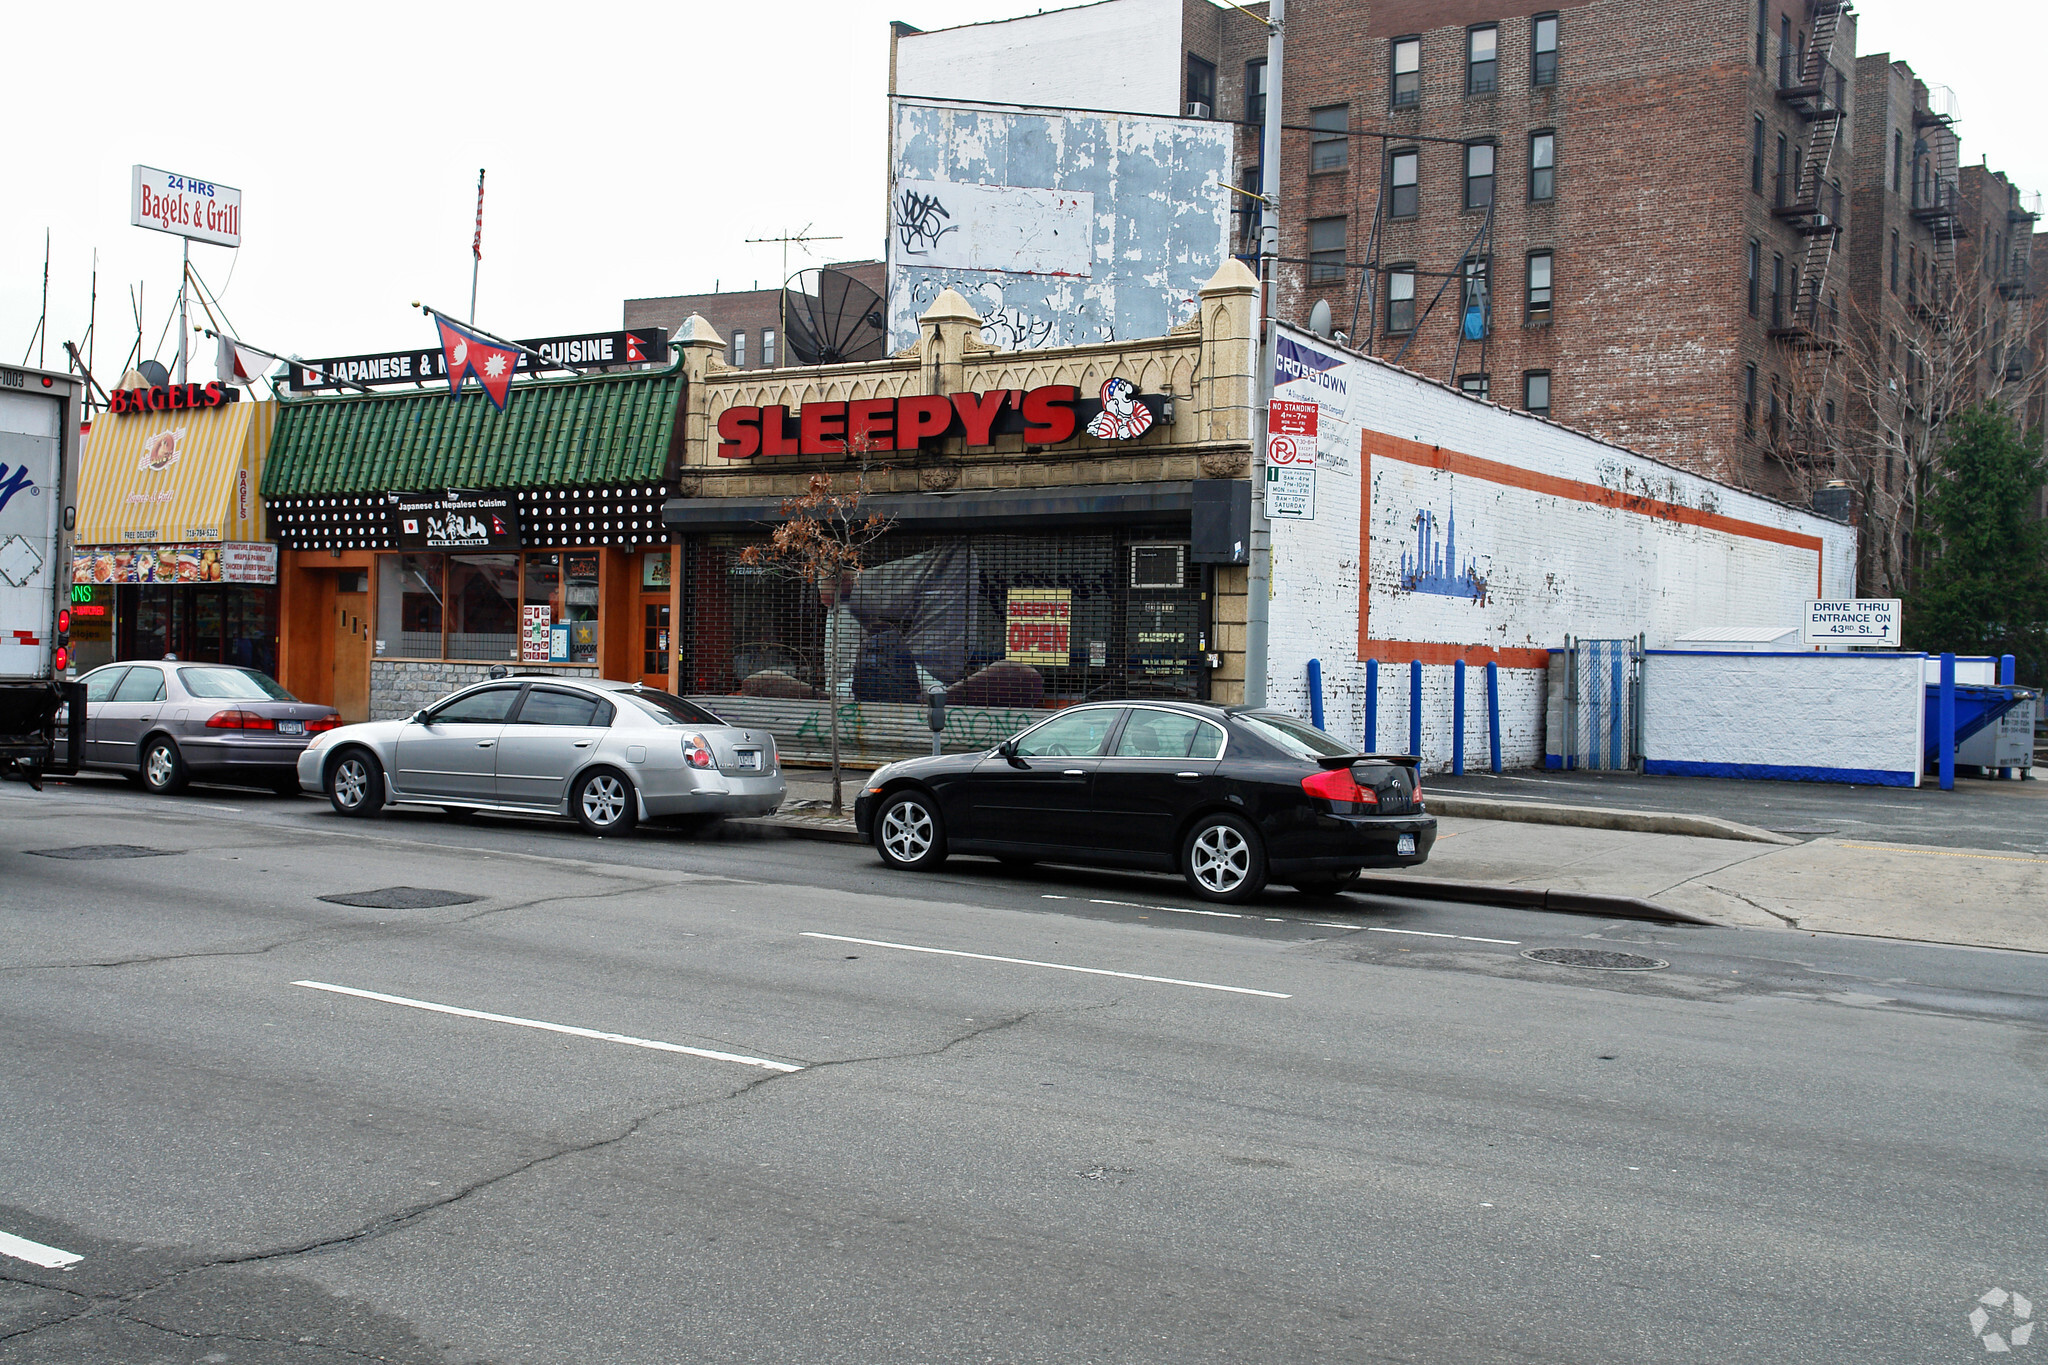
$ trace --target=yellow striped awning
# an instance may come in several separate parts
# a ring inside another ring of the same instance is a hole
[[[278,410],[274,402],[242,401],[211,409],[148,413],[101,413],[93,422],[81,455],[74,543],[80,546],[201,542],[253,542],[268,539],[259,486]]]

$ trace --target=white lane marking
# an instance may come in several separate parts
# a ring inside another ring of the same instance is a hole
[[[1461,941],[1474,941],[1515,946],[1519,946],[1520,941],[1510,940],[1477,936],[1466,936],[1460,935]]]
[[[84,1259],[80,1255],[42,1244],[4,1232],[0,1232],[0,1255],[4,1255],[46,1268],[57,1269],[66,1268]]]
[[[1264,917],[1267,922],[1283,923],[1295,922],[1317,927],[1327,927],[1351,930],[1363,928],[1376,932],[1402,933],[1517,946],[1520,941],[1486,937],[1394,929],[1387,929],[1332,922],[1308,921],[1294,921]],[[1094,898],[1090,898],[1088,903],[1186,914],[1243,919],[1248,917],[1237,913]],[[1065,900],[1067,896],[1041,892],[1042,899]]]
[[[1379,932],[1384,933],[1445,938],[1455,938],[1459,936],[1446,932],[1422,931],[1374,926],[1365,926],[1367,932]]]
[[[1430,934],[1426,931],[1417,931],[1330,922],[1311,921],[1306,923],[1316,927],[1328,927],[1332,928],[1443,937],[1454,937],[1460,940],[1519,946],[1521,941],[1477,936],[1442,934]]]
[[[615,1033],[491,1013],[309,980],[290,983],[302,987],[471,1019],[511,1025],[713,1060],[729,1062],[785,1073],[799,1072],[804,1067],[760,1058],[646,1039]]]
[[[1152,905],[1114,900],[1090,898],[1089,903],[1095,904],[1163,911],[1167,912],[1233,918],[1245,918],[1242,914],[1162,905]],[[1064,899],[1064,897],[1048,897],[1046,898]]]
[[[1290,999],[1292,995],[1257,989],[1073,965],[873,940],[806,931],[802,936],[826,940],[914,952],[1058,970],[1278,999]]]

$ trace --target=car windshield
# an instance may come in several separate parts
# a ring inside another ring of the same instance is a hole
[[[213,667],[194,666],[179,668],[178,674],[181,685],[190,696],[202,699],[267,700],[289,702],[297,700],[275,680],[260,672],[231,667]]]
[[[663,691],[643,688],[612,694],[633,704],[644,713],[663,725],[694,726],[722,726],[726,723],[714,714],[682,698]]]
[[[1337,739],[1292,716],[1274,712],[1238,713],[1234,718],[1256,735],[1293,757],[1307,759],[1355,753],[1356,748]]]

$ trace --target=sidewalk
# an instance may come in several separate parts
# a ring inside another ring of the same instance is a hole
[[[1801,784],[1534,773],[1425,781],[1439,808],[1457,808],[1456,794],[1487,800],[1486,810],[1523,818],[1476,819],[1439,810],[1439,838],[1428,862],[1401,877],[1641,899],[1686,916],[1734,926],[1845,933],[2048,953],[2048,782],[1958,782],[1958,791],[1840,788]],[[830,772],[791,768],[786,814],[773,819],[799,836],[852,839],[850,823],[829,821]],[[1585,826],[1630,811],[1664,812],[1755,831],[1754,839]],[[847,812],[866,772],[845,774]]]

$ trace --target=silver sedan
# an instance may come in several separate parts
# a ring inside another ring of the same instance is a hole
[[[345,726],[317,737],[298,760],[299,783],[306,790],[325,793],[337,813],[370,816],[389,803],[437,806],[456,814],[480,810],[573,817],[593,834],[623,834],[642,819],[692,820],[773,813],[787,792],[772,734],[731,725],[683,698],[639,685],[582,678],[512,676],[465,688],[404,719]]]
[[[165,660],[115,663],[93,670],[82,678],[88,697],[83,763],[88,768],[123,772],[155,794],[175,793],[192,780],[266,787],[297,794],[296,765],[310,738],[339,726],[341,717],[329,705],[299,701],[267,674],[238,666]]]

